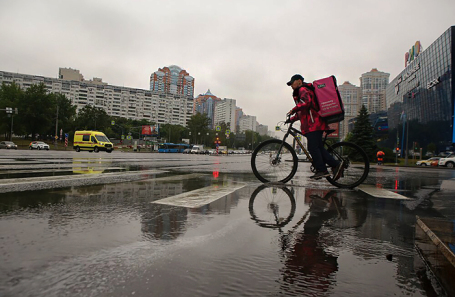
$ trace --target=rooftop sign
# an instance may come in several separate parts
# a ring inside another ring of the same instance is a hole
[[[411,49],[405,55],[405,67],[407,67],[410,62],[411,62],[421,53],[422,49],[420,41],[416,41],[415,45],[413,45]]]

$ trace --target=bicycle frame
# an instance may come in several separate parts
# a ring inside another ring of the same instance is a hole
[[[292,127],[293,123],[290,123],[288,129],[283,138],[283,143],[286,142],[286,141],[287,138],[290,134],[298,144],[305,154],[310,162],[311,162],[312,164],[313,160],[310,154],[303,144],[302,143],[297,136],[300,135],[304,136],[303,135],[300,131],[295,128]],[[278,151],[277,154],[276,158],[277,160],[281,152],[282,146],[281,146]]]
[[[290,123],[288,129],[283,138],[283,142],[286,142],[287,136],[291,135],[303,151],[310,162],[313,163],[313,160],[309,152],[299,139],[297,135],[305,136],[297,129],[292,127],[294,123]],[[332,132],[327,132],[329,133],[326,133],[323,140],[323,144],[327,145],[330,149],[330,146],[326,142],[328,135]],[[281,153],[282,145],[277,152],[276,160],[278,160],[278,157]],[[341,157],[338,153],[338,152],[334,151],[333,153],[340,159],[341,159]],[[331,130],[329,131],[333,131],[335,130]]]

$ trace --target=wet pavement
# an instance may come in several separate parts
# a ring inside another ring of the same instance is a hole
[[[364,189],[340,190],[325,181],[310,181],[309,163],[299,163],[298,175],[285,186],[264,186],[256,180],[249,166],[250,156],[211,156],[135,153],[96,154],[92,153],[24,151],[10,152],[0,151],[0,296],[300,296],[350,296],[357,295],[382,296],[436,296],[445,295],[442,287],[428,270],[415,248],[416,217],[455,219],[452,185],[455,181],[455,170],[431,168],[372,167]]]

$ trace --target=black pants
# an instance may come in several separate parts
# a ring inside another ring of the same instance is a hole
[[[318,172],[323,172],[327,171],[326,164],[332,167],[336,167],[339,162],[334,159],[326,150],[323,145],[322,139],[323,131],[315,131],[304,134],[308,141],[308,149],[313,159],[313,165]]]

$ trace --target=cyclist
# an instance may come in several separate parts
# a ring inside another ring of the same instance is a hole
[[[293,91],[293,98],[296,106],[289,111],[287,115],[291,117],[285,123],[291,123],[300,119],[301,125],[301,131],[308,141],[308,149],[313,159],[313,165],[317,172],[309,178],[318,179],[330,176],[330,174],[327,170],[326,164],[332,168],[333,175],[333,179],[336,180],[342,176],[344,169],[342,162],[336,161],[327,151],[324,147],[322,142],[323,132],[329,130],[329,126],[320,116],[316,110],[314,88],[311,83],[304,82],[304,78],[299,74],[294,74],[291,78],[287,85],[292,87]]]

